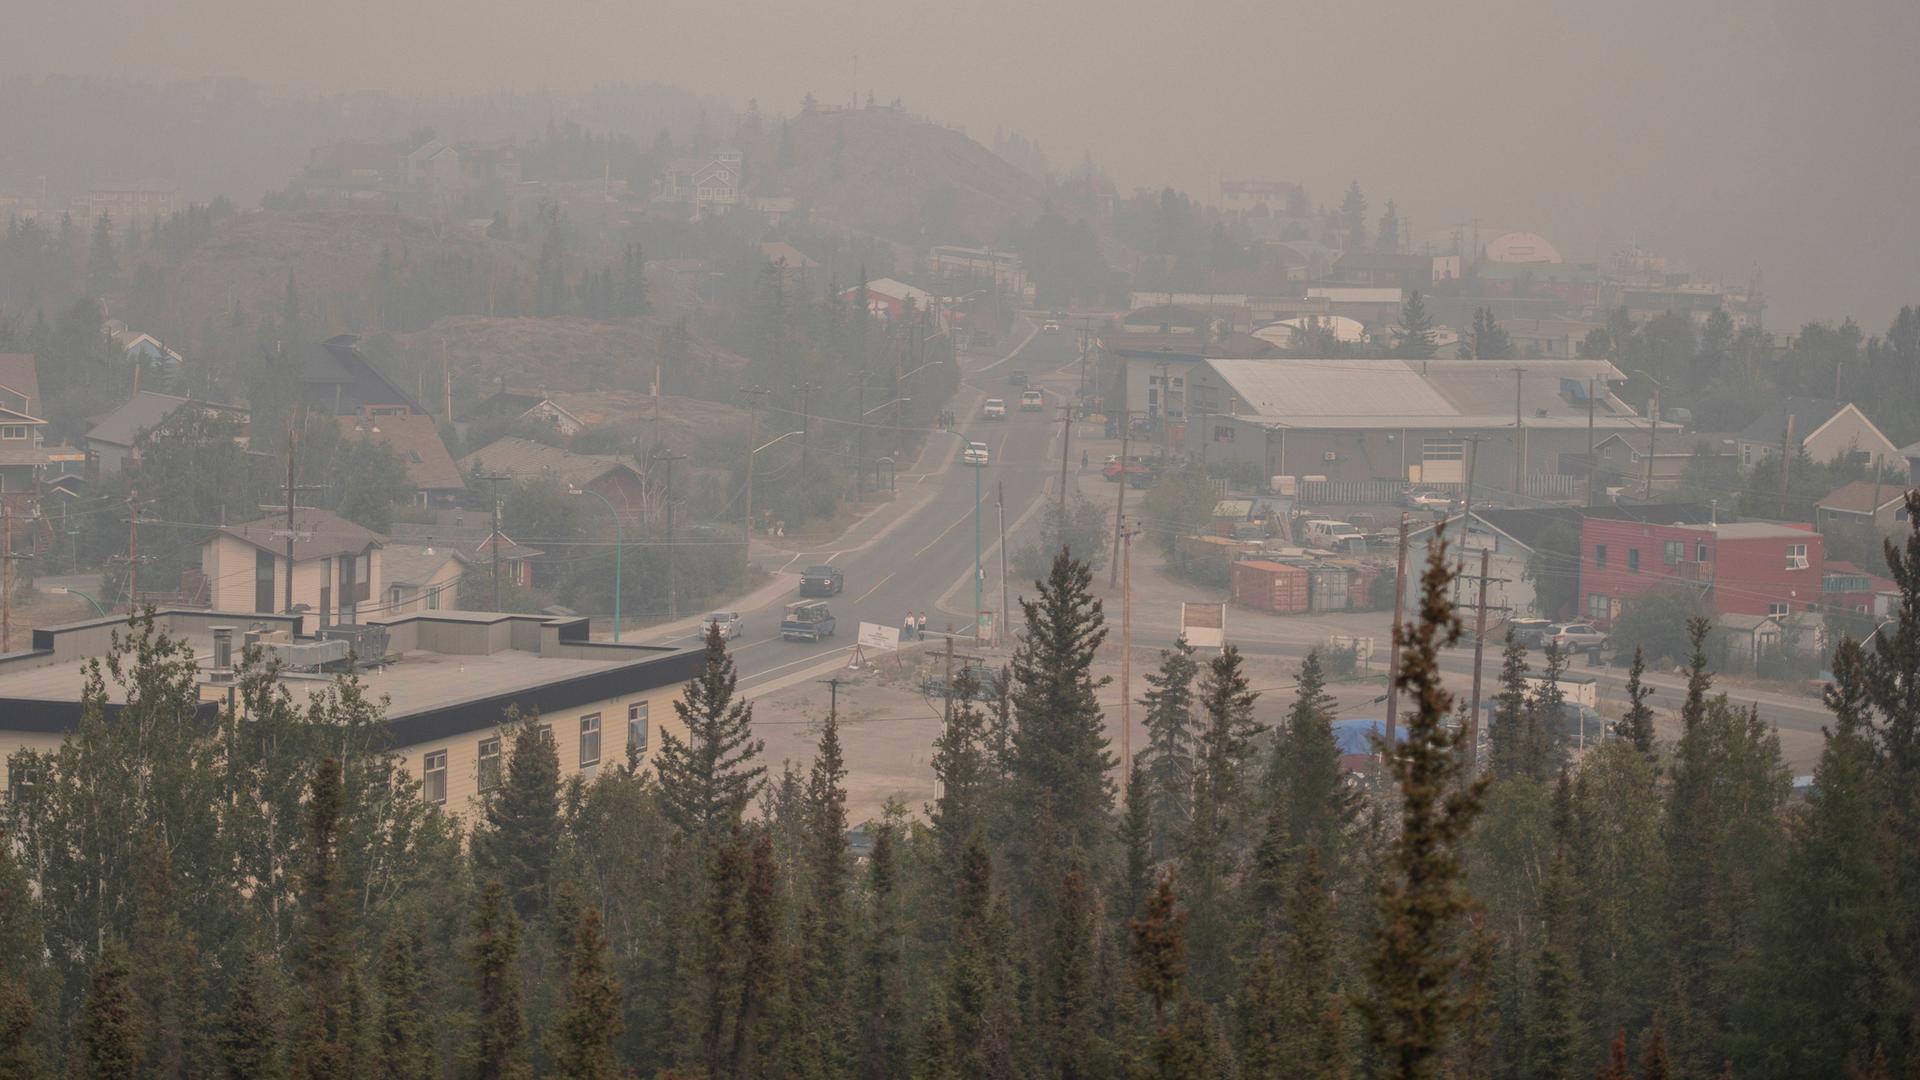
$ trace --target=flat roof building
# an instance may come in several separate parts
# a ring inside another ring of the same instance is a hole
[[[500,781],[504,747],[501,729],[511,709],[540,718],[556,744],[563,779],[576,773],[591,777],[606,763],[625,763],[630,743],[645,766],[659,746],[659,731],[680,728],[671,704],[702,665],[701,649],[589,640],[585,618],[482,612],[434,611],[370,620],[354,631],[358,648],[379,648],[380,659],[361,658],[355,674],[369,700],[385,700],[393,750],[429,801],[463,817],[477,811],[479,797]],[[127,627],[125,617],[107,617],[34,630],[32,648],[0,657],[0,761],[23,749],[51,751],[80,726],[87,661],[107,653],[113,631]],[[209,721],[237,701],[232,671],[215,667],[222,633],[237,658],[251,638],[285,665],[279,679],[298,705],[331,685],[350,645],[340,636],[307,637],[301,617],[243,612],[170,610],[155,613],[156,629],[190,645],[199,666],[202,710]],[[125,700],[111,679],[106,683],[110,716]]]

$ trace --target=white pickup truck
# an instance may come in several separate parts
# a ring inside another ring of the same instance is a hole
[[[989,398],[985,401],[983,414],[985,419],[992,420],[1004,420],[1007,412],[1005,401],[999,398]]]

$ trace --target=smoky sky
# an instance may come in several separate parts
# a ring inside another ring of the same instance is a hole
[[[296,90],[380,89],[431,94],[664,83],[771,114],[791,113],[808,91],[828,102],[870,92],[988,141],[997,127],[1038,140],[1057,169],[1091,156],[1123,190],[1172,184],[1210,202],[1222,176],[1299,179],[1325,204],[1358,178],[1376,213],[1393,197],[1418,244],[1448,244],[1454,230],[1537,229],[1577,261],[1635,241],[1693,272],[1741,282],[1761,273],[1772,326],[1850,315],[1879,330],[1902,302],[1920,301],[1920,218],[1909,209],[1920,154],[1919,4],[1911,0],[1464,0],[1383,4],[1108,0],[808,0],[645,3],[472,0],[173,0],[10,0],[10,72],[168,79],[229,75]]]

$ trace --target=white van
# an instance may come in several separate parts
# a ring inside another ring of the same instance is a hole
[[[987,398],[984,404],[984,418],[991,420],[1004,420],[1006,416],[1006,405],[1004,400],[999,398]]]
[[[1337,551],[1346,551],[1350,543],[1364,539],[1364,533],[1357,527],[1347,522],[1329,519],[1311,519],[1305,523],[1304,536],[1308,546]]]

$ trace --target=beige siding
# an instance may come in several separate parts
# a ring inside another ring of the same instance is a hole
[[[663,729],[684,740],[687,732],[674,713],[673,702],[681,696],[681,687],[677,685],[541,716],[541,722],[552,728],[563,781],[580,772],[580,719],[596,712],[601,718],[600,769],[625,763],[628,705],[644,700],[648,705],[648,750],[640,766],[649,767],[660,747]],[[501,736],[504,753],[511,753],[511,740],[500,729],[467,731],[451,738],[397,748],[406,770],[417,780],[421,778],[425,754],[445,750],[448,760],[447,809],[469,822],[479,812],[478,767],[480,742]]]
[[[1853,409],[1846,409],[1837,414],[1823,427],[1810,434],[1804,445],[1810,457],[1823,464],[1845,455],[1860,452],[1885,462],[1898,459],[1899,451],[1882,434]]]
[[[202,545],[201,570],[209,578],[213,610],[231,612],[254,612],[255,608],[256,547],[231,536],[218,534]],[[321,586],[329,575],[334,586],[329,605],[335,614],[342,608],[338,594],[339,570],[337,558],[332,560],[305,560],[296,564],[293,581],[293,601],[316,613],[321,609]],[[380,549],[376,548],[369,553],[369,604],[378,604],[382,595],[383,575]],[[275,585],[273,610],[279,610],[284,602],[286,584],[284,555],[274,558]]]
[[[63,744],[65,736],[56,734],[4,731],[0,731],[0,791],[10,789],[12,780],[8,763],[14,754],[22,750],[31,750],[44,753],[55,751]]]

